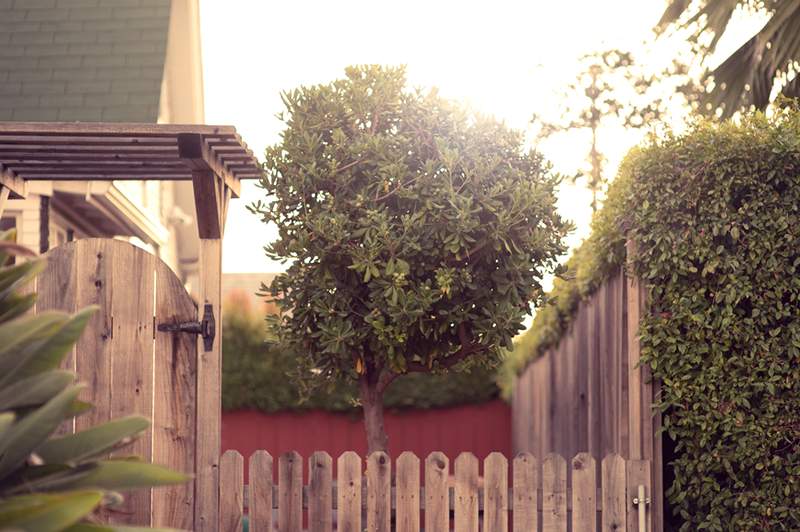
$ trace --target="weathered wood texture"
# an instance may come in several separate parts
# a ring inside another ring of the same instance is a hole
[[[250,520],[250,529],[259,532],[277,530],[281,532],[320,531],[354,532],[371,531],[402,532],[476,532],[535,532],[540,531],[621,532],[636,530],[638,508],[631,502],[641,485],[650,496],[649,461],[627,461],[617,454],[604,457],[601,467],[589,453],[579,453],[568,461],[560,455],[549,453],[541,462],[528,453],[519,454],[511,463],[502,453],[490,453],[483,462],[483,476],[479,475],[479,461],[471,452],[458,455],[451,472],[449,459],[440,452],[431,453],[423,463],[414,453],[404,452],[395,461],[396,475],[392,475],[392,458],[384,453],[374,453],[364,460],[353,451],[338,456],[335,480],[331,468],[333,461],[326,453],[314,453],[309,459],[309,475],[304,486],[302,472],[303,457],[294,451],[280,456],[277,484],[272,484],[271,457],[265,451],[256,451],[250,458],[250,484],[243,487],[241,476],[242,465],[238,453],[228,451],[222,457],[220,470],[220,530],[239,530],[242,513],[240,494],[244,492],[244,509]],[[647,507],[648,528],[652,526],[652,509]]]
[[[35,281],[39,297],[35,311],[60,310],[73,313],[89,305],[97,305],[97,310],[64,365],[78,374],[80,380],[88,384],[81,398],[92,403],[95,408],[61,429],[62,433],[85,429],[114,418],[137,414],[153,420],[153,427],[118,455],[137,454],[145,460],[167,465],[177,470],[193,473],[195,456],[195,374],[196,342],[191,336],[173,333],[159,333],[154,330],[156,323],[195,320],[197,314],[194,304],[180,282],[165,264],[151,254],[126,242],[108,239],[84,239],[58,246],[46,254],[47,266]],[[108,522],[193,529],[194,488],[191,482],[184,485],[152,490],[140,490],[127,495],[122,506],[102,517]]]
[[[242,532],[244,513],[243,509],[244,487],[243,456],[235,450],[229,450],[224,453],[220,461],[220,481],[230,488],[220,491],[220,504],[230,510],[220,515],[219,532]]]
[[[586,451],[598,464],[601,456],[617,453],[629,459],[650,461],[651,505],[655,518],[654,531],[661,532],[663,511],[662,462],[660,439],[655,433],[660,425],[660,416],[653,412],[652,405],[658,390],[658,383],[652,381],[649,366],[639,364],[638,324],[645,308],[645,290],[636,279],[629,276],[621,267],[619,272],[606,281],[594,294],[579,305],[570,329],[558,344],[528,365],[516,380],[512,401],[512,421],[513,447],[515,452],[529,452],[541,460],[550,452],[570,457]]]

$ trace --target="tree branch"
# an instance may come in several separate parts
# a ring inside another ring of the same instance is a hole
[[[458,334],[461,345],[460,349],[446,358],[437,361],[437,368],[448,369],[472,355],[487,350],[487,346],[473,342],[466,326],[463,322],[458,325]],[[431,370],[426,364],[417,362],[407,362],[407,372],[427,372]]]

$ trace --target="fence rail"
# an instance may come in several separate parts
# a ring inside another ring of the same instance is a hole
[[[364,459],[354,452],[346,452],[337,458],[334,479],[334,460],[325,452],[315,452],[308,458],[305,484],[306,461],[296,452],[285,453],[277,459],[277,475],[273,471],[273,458],[265,451],[257,451],[250,457],[248,467],[249,484],[244,483],[244,458],[236,451],[226,451],[220,462],[220,532],[241,531],[247,514],[250,532],[362,532],[446,532],[567,532],[569,523],[573,532],[639,532],[639,506],[634,502],[642,485],[646,497],[650,497],[650,461],[626,460],[617,454],[608,455],[598,464],[589,453],[579,453],[569,461],[556,454],[549,454],[540,461],[528,453],[519,454],[510,461],[501,453],[492,453],[483,460],[482,477],[478,460],[472,453],[462,453],[454,460],[452,473],[449,458],[440,452],[432,453],[423,461],[411,452],[402,453],[394,462],[386,453],[374,453]],[[651,521],[650,509],[645,506],[646,521]]]

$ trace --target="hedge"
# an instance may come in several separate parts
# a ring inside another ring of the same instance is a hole
[[[556,285],[557,304],[538,314],[532,329],[508,357],[504,371],[506,381],[534,357],[559,340],[579,300],[590,294],[623,259],[622,245],[625,235],[634,241],[639,251],[633,265],[636,274],[647,284],[651,308],[640,324],[642,356],[662,383],[662,394],[656,407],[664,413],[663,422],[667,434],[675,441],[674,480],[666,495],[682,521],[681,530],[800,530],[800,235],[800,111],[794,103],[768,117],[760,113],[744,117],[736,123],[699,122],[688,133],[655,139],[629,154],[609,194],[610,200],[594,224],[594,232],[569,264],[574,276]]]
[[[300,386],[300,380],[292,376],[298,369],[292,353],[270,342],[265,332],[267,328],[262,317],[256,315],[247,307],[246,298],[238,296],[232,301],[226,301],[223,328],[223,350],[222,401],[224,410],[254,409],[266,412],[318,409],[329,411],[358,413],[357,391],[354,385],[340,383],[309,393]],[[486,402],[499,396],[499,390],[495,382],[495,368],[474,367],[471,371],[446,375],[416,373],[401,377],[388,389],[384,398],[386,407],[391,409],[420,408],[424,409]]]

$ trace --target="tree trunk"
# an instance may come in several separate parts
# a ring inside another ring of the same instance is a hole
[[[388,438],[385,431],[384,425],[383,390],[379,388],[378,383],[372,382],[364,374],[359,381],[360,398],[363,410],[368,449],[368,453],[379,451],[388,452]]]

